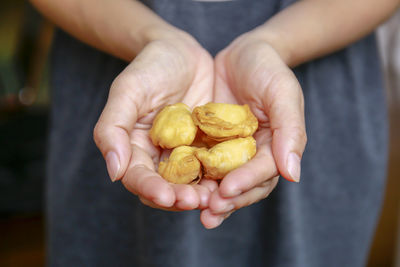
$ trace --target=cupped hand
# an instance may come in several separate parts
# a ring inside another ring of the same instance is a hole
[[[213,78],[213,61],[210,55],[191,37],[183,33],[173,38],[156,40],[149,43],[114,81],[111,87],[106,105],[96,125],[94,132],[94,139],[105,159],[110,177],[113,181],[120,180],[129,191],[137,195],[144,204],[155,208],[171,210],[186,210],[207,207],[210,191],[216,188],[216,182],[206,180],[197,185],[180,185],[168,183],[156,173],[156,169],[163,151],[153,145],[149,137],[149,131],[156,113],[167,104],[182,102],[191,107],[204,104],[212,100]]]
[[[301,88],[294,74],[284,62],[274,48],[257,36],[255,31],[240,36],[225,49],[218,54],[215,60],[215,69],[216,75],[214,87],[214,102],[248,104],[259,121],[259,128],[255,135],[257,143],[257,152],[254,158],[244,165],[229,173],[220,183],[218,189],[212,192],[209,202],[209,208],[204,209],[201,214],[201,221],[206,228],[214,228],[221,224],[233,211],[252,204],[266,198],[276,186],[280,175],[289,180],[298,182],[300,178],[300,162],[306,143],[306,138],[304,114],[304,101]]]

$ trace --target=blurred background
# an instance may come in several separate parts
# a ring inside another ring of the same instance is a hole
[[[0,151],[0,266],[45,266],[45,256],[44,186],[45,182],[46,139],[48,126],[49,98],[47,59],[54,28],[52,24],[42,18],[25,0],[2,0],[0,6]],[[388,171],[388,179],[384,205],[369,257],[368,266],[400,267],[400,108],[400,12],[378,30],[378,34],[382,57],[382,65],[385,71],[390,117],[390,159]]]

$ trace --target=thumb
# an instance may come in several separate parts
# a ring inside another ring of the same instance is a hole
[[[304,101],[301,88],[293,73],[291,71],[278,77],[274,77],[274,81],[270,84],[273,92],[273,97],[266,98],[269,103],[266,103],[269,108],[269,115],[272,132],[272,151],[278,168],[281,175],[289,181],[299,182],[301,170],[301,159],[306,145],[307,139],[305,127],[304,110]]]
[[[112,84],[106,105],[94,129],[94,140],[97,146],[100,150],[106,162],[108,172],[111,179],[113,181],[119,180],[126,172],[132,153],[132,149],[130,143],[130,134],[137,120],[137,102],[134,97],[130,97],[127,93],[132,88],[132,84],[127,83],[124,79],[118,76]]]

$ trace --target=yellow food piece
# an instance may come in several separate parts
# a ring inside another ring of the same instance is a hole
[[[219,143],[219,142],[208,137],[205,133],[200,130],[198,130],[195,138],[192,144],[190,145],[192,146],[200,148],[204,147],[206,148],[210,148]]]
[[[195,108],[192,113],[192,117],[195,124],[210,138],[219,141],[223,141],[235,138],[252,136],[258,127],[258,121],[247,105],[241,105],[217,103],[208,103],[208,104],[201,106]]]
[[[194,182],[199,177],[201,177],[201,165],[199,161],[195,156],[194,153],[198,148],[187,146],[179,146],[181,147],[174,148],[168,159],[159,163],[158,172],[163,178],[172,183],[181,184],[188,184]]]
[[[169,148],[169,149],[184,145],[190,145],[193,141],[196,135],[197,128],[192,119],[191,114],[190,108],[186,105],[182,103],[178,103],[173,105],[169,105],[164,108],[158,113],[153,122],[152,128],[150,130],[150,137],[152,141],[155,146],[160,146],[163,148]]]
[[[195,155],[200,161],[204,169],[204,177],[212,179],[221,179],[229,172],[237,168],[242,165],[248,161],[255,155],[256,151],[256,142],[254,138],[250,136],[250,137],[234,139],[222,142],[214,146],[208,150],[205,148],[201,148],[195,151]]]

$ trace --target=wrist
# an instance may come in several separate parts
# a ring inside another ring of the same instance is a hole
[[[140,50],[151,43],[159,43],[161,42],[166,45],[172,50],[178,50],[180,55],[184,57],[186,62],[197,62],[200,55],[207,52],[197,41],[197,40],[188,33],[173,26],[166,23],[163,25],[152,25],[148,27],[142,29],[142,39],[141,46],[142,46]]]
[[[164,41],[175,44],[179,47],[183,46],[194,47],[198,47],[200,46],[196,40],[189,34],[173,26],[166,23],[160,23],[158,24],[154,24],[144,27],[138,32],[133,32],[132,37],[139,44],[140,48],[138,52],[144,48],[144,47],[150,43],[158,41]],[[139,41],[137,36],[140,36]]]
[[[184,57],[186,62],[196,62],[196,57],[199,53],[199,51],[204,50],[200,44],[196,41],[194,37],[187,33],[166,23],[163,25],[151,25],[147,27],[141,29],[140,33],[133,34],[132,38],[136,38],[136,42],[140,44],[136,54],[140,53],[143,48],[152,43],[164,44],[164,47],[170,47],[169,49],[175,50],[179,50],[179,54]],[[138,36],[140,36],[140,42],[138,42]]]
[[[283,34],[275,31],[265,24],[256,28],[248,33],[250,38],[254,39],[256,41],[260,41],[266,43],[275,50],[280,57],[284,63],[290,67],[294,67],[302,63],[299,59],[297,59],[290,46],[285,40],[285,38]]]

